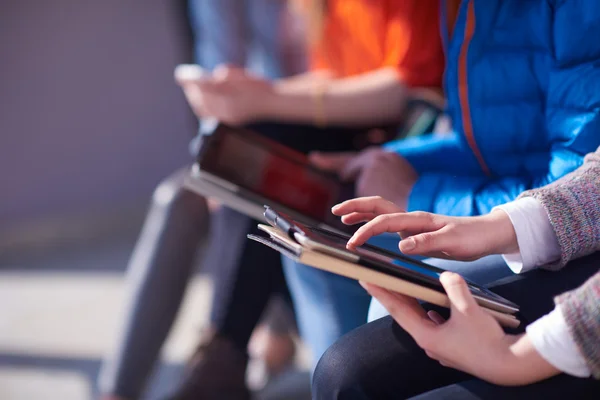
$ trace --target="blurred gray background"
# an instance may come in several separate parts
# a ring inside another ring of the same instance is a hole
[[[153,188],[160,179],[190,159],[187,144],[195,129],[195,123],[172,77],[173,66],[190,58],[190,38],[185,26],[183,1],[79,0],[1,0],[0,5],[0,153],[0,230],[23,230],[24,226],[43,221],[78,216],[107,215],[146,203]]]

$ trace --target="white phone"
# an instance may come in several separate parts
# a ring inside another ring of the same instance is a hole
[[[181,81],[195,81],[204,79],[210,76],[209,72],[196,64],[180,64],[175,68],[174,72],[174,76],[176,80]]]

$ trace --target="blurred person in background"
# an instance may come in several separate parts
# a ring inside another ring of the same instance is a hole
[[[186,285],[192,275],[196,250],[206,234],[208,214],[206,200],[182,187],[187,167],[164,180],[156,189],[147,219],[128,267],[128,279],[132,286],[123,328],[115,353],[105,361],[99,379],[99,385],[105,399],[138,399],[180,306]],[[286,43],[290,38],[284,27],[288,25],[286,3],[282,0],[188,0],[189,16],[194,36],[196,61],[209,71],[223,63],[249,68],[268,79],[278,78],[304,69],[301,52],[289,50]],[[245,236],[250,226],[255,224],[250,219],[229,209],[219,207],[212,215],[213,239],[206,262],[218,263],[218,269],[236,268],[238,263],[261,263],[268,272],[281,270],[279,257],[257,246],[253,249],[247,249]],[[218,293],[230,293],[227,289],[218,291],[234,282],[221,282],[218,277],[231,275],[218,273],[216,277],[214,307],[210,316],[214,325],[237,332],[237,325],[227,322],[226,310],[221,310],[231,302]],[[271,294],[286,291],[284,279],[275,272],[264,288],[258,288],[261,294],[253,297],[259,304],[250,306],[258,320]],[[270,352],[293,354],[293,344],[287,330],[288,326],[285,325],[267,338],[267,347],[281,345]],[[225,225],[238,234],[222,239]],[[246,360],[235,360],[234,365],[245,365]],[[194,140],[191,145],[192,152],[196,152],[197,144]]]
[[[311,69],[308,73],[271,82],[257,77],[244,69],[224,66],[209,79],[180,81],[192,108],[199,117],[215,117],[230,124],[247,125],[264,134],[279,134],[278,140],[289,143],[296,140],[304,145],[303,151],[318,150],[317,146],[329,140],[330,146],[352,148],[356,133],[369,132],[372,127],[396,126],[402,122],[404,109],[408,101],[427,90],[439,104],[444,102],[440,94],[444,62],[443,48],[439,30],[439,0],[402,1],[331,0],[327,1],[301,2],[300,9],[308,14],[311,49]],[[326,321],[323,326],[302,324],[307,318],[301,319],[301,336],[307,340],[317,358],[320,339],[315,340],[314,332],[332,330],[331,326],[337,320]],[[205,359],[204,366],[197,369],[196,380],[188,380],[187,398],[193,398],[193,393],[202,393],[212,374],[205,371],[211,363]],[[238,293],[252,293],[258,282],[257,266],[251,271],[257,278],[236,279]],[[327,310],[338,305],[328,303],[327,296],[319,297],[320,305]],[[360,288],[354,291],[361,299],[365,297],[364,291]],[[387,242],[396,247],[396,239],[391,236]],[[375,137],[373,143],[377,144],[385,139]],[[369,133],[361,143],[369,144]],[[304,299],[295,297],[295,301],[302,303]],[[243,354],[239,354],[236,359],[243,360]],[[243,303],[248,298],[238,296]],[[354,326],[343,326],[343,331]],[[297,312],[307,312],[300,307]]]
[[[358,154],[314,154],[312,158],[317,166],[339,173],[342,178],[356,181],[357,196],[378,195],[390,199],[400,208],[460,216],[485,214],[495,206],[514,199],[522,191],[550,183],[579,166],[585,154],[594,150],[600,143],[597,127],[599,80],[594,62],[600,56],[596,42],[589,40],[589,33],[598,31],[592,19],[600,10],[590,1],[572,3],[547,1],[442,1],[441,32],[447,57],[445,86],[452,131],[443,137],[427,135],[391,143],[380,149],[370,149]],[[384,119],[386,106],[379,103],[377,110],[370,110],[369,105],[377,102],[377,96],[362,95],[357,98],[358,108],[340,101],[344,94],[360,92],[365,86],[354,85],[352,79],[330,82],[324,78],[308,89],[299,84],[278,83],[264,84],[237,70],[230,70],[230,79],[196,83],[205,102],[194,109],[198,113],[213,114],[234,123],[260,118],[303,120],[310,109],[316,123],[336,122],[345,115],[353,122],[370,121],[365,109]],[[366,322],[370,298],[355,281],[286,261],[286,277],[294,299],[301,334],[310,344],[316,359],[341,335]],[[472,263],[442,261],[438,266],[456,271],[481,284],[509,275],[510,271],[501,257],[492,256]],[[390,103],[402,98],[400,90],[379,93]],[[254,107],[244,106],[259,94],[265,102]],[[355,17],[346,29],[359,31],[361,25]],[[339,115],[331,108],[337,104],[345,104]],[[535,23],[524,22],[513,15],[530,17]],[[341,2],[340,9],[347,11],[350,2]],[[569,23],[574,19],[581,21],[575,26]],[[376,73],[378,84],[385,80]]]

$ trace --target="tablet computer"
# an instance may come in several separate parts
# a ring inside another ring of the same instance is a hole
[[[351,278],[363,280],[443,306],[448,304],[444,289],[438,277],[445,271],[423,262],[367,244],[350,251],[345,247],[350,236],[307,225],[267,206],[264,217],[270,226],[258,226],[269,236],[260,238],[255,235],[249,235],[250,238],[276,249],[286,255],[306,264]],[[483,307],[496,313],[502,314],[501,319],[504,324],[510,326],[519,326],[518,321],[514,316],[519,310],[518,305],[477,284],[467,281],[470,290],[477,302]]]
[[[335,175],[318,169],[309,163],[307,156],[250,130],[219,124],[211,134],[203,136],[199,153],[186,184],[190,189],[195,190],[206,196],[215,196],[227,205],[255,218],[261,218],[264,204],[275,207],[288,213],[296,219],[313,225],[327,227],[336,231],[351,232],[356,228],[345,226],[331,214],[331,207],[340,202],[354,197],[354,185],[342,183]]]

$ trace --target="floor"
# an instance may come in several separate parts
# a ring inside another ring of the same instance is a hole
[[[102,357],[113,347],[118,330],[121,310],[125,299],[124,271],[138,231],[141,220],[116,234],[80,241],[70,240],[62,243],[38,245],[0,250],[0,399],[5,400],[84,400],[97,398],[96,381]],[[163,351],[163,359],[144,398],[154,400],[166,395],[177,381],[183,362],[196,342],[199,328],[207,318],[211,297],[211,285],[208,277],[198,274],[190,285],[183,309]],[[310,399],[308,374],[294,369],[268,385],[257,397],[264,400],[274,399]],[[260,375],[253,366],[249,376]],[[306,355],[300,365],[306,365]]]

